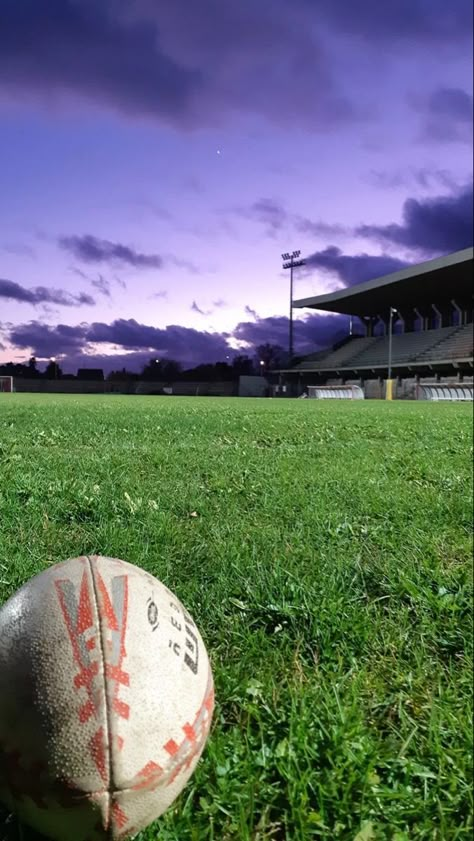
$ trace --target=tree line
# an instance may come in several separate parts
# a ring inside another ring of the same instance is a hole
[[[102,380],[113,382],[140,380],[168,383],[180,381],[235,381],[241,376],[262,375],[287,365],[288,354],[278,345],[267,343],[257,346],[253,355],[239,354],[226,361],[200,364],[194,367],[186,368],[177,360],[165,358],[161,360],[151,358],[139,373],[124,369],[111,371],[106,377],[100,368],[79,368],[76,374],[65,374],[57,360],[51,358],[44,371],[39,370],[37,360],[33,355],[26,364],[10,362],[0,365],[0,375],[18,378],[55,380],[56,379],[75,379]]]

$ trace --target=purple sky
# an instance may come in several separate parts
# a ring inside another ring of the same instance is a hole
[[[288,276],[281,269],[281,252],[298,248],[309,261],[295,279],[295,298],[362,281],[472,244],[472,2],[466,0],[313,0],[200,0],[199,4],[176,0],[2,0],[0,7],[0,361],[58,356],[65,371],[84,365],[136,367],[150,357],[173,357],[188,363],[217,360],[264,341],[287,343]],[[348,319],[301,312],[296,332],[297,349],[305,352],[327,344]]]

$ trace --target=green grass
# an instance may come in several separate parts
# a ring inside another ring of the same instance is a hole
[[[472,653],[471,615],[472,407],[464,405],[401,403],[3,395],[0,401],[0,603],[31,576],[54,562],[88,552],[121,557],[150,571],[177,593],[197,621],[211,656],[216,684],[216,712],[212,733],[199,767],[179,800],[155,825],[139,836],[140,841],[301,841],[305,839],[386,839],[392,841],[471,839]]]

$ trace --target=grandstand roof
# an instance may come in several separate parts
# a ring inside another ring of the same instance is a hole
[[[327,294],[297,300],[293,302],[294,307],[301,308],[305,307],[339,313],[361,316],[374,316],[388,311],[391,305],[403,312],[403,308],[411,308],[427,303],[434,303],[440,305],[453,299],[464,301],[471,298],[474,252],[472,247],[415,266],[411,266],[394,273]]]

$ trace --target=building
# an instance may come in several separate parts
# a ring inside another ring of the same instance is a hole
[[[473,378],[473,318],[472,285],[474,249],[469,248],[372,280],[327,294],[294,301],[294,307],[348,315],[348,334],[337,345],[305,358],[293,367],[280,372],[281,381],[288,383],[292,393],[301,393],[306,385],[351,383],[363,385],[367,396],[383,396],[383,384],[390,374],[397,380],[399,396],[411,396],[414,384],[424,381],[460,381]],[[349,331],[349,318],[354,328]]]

